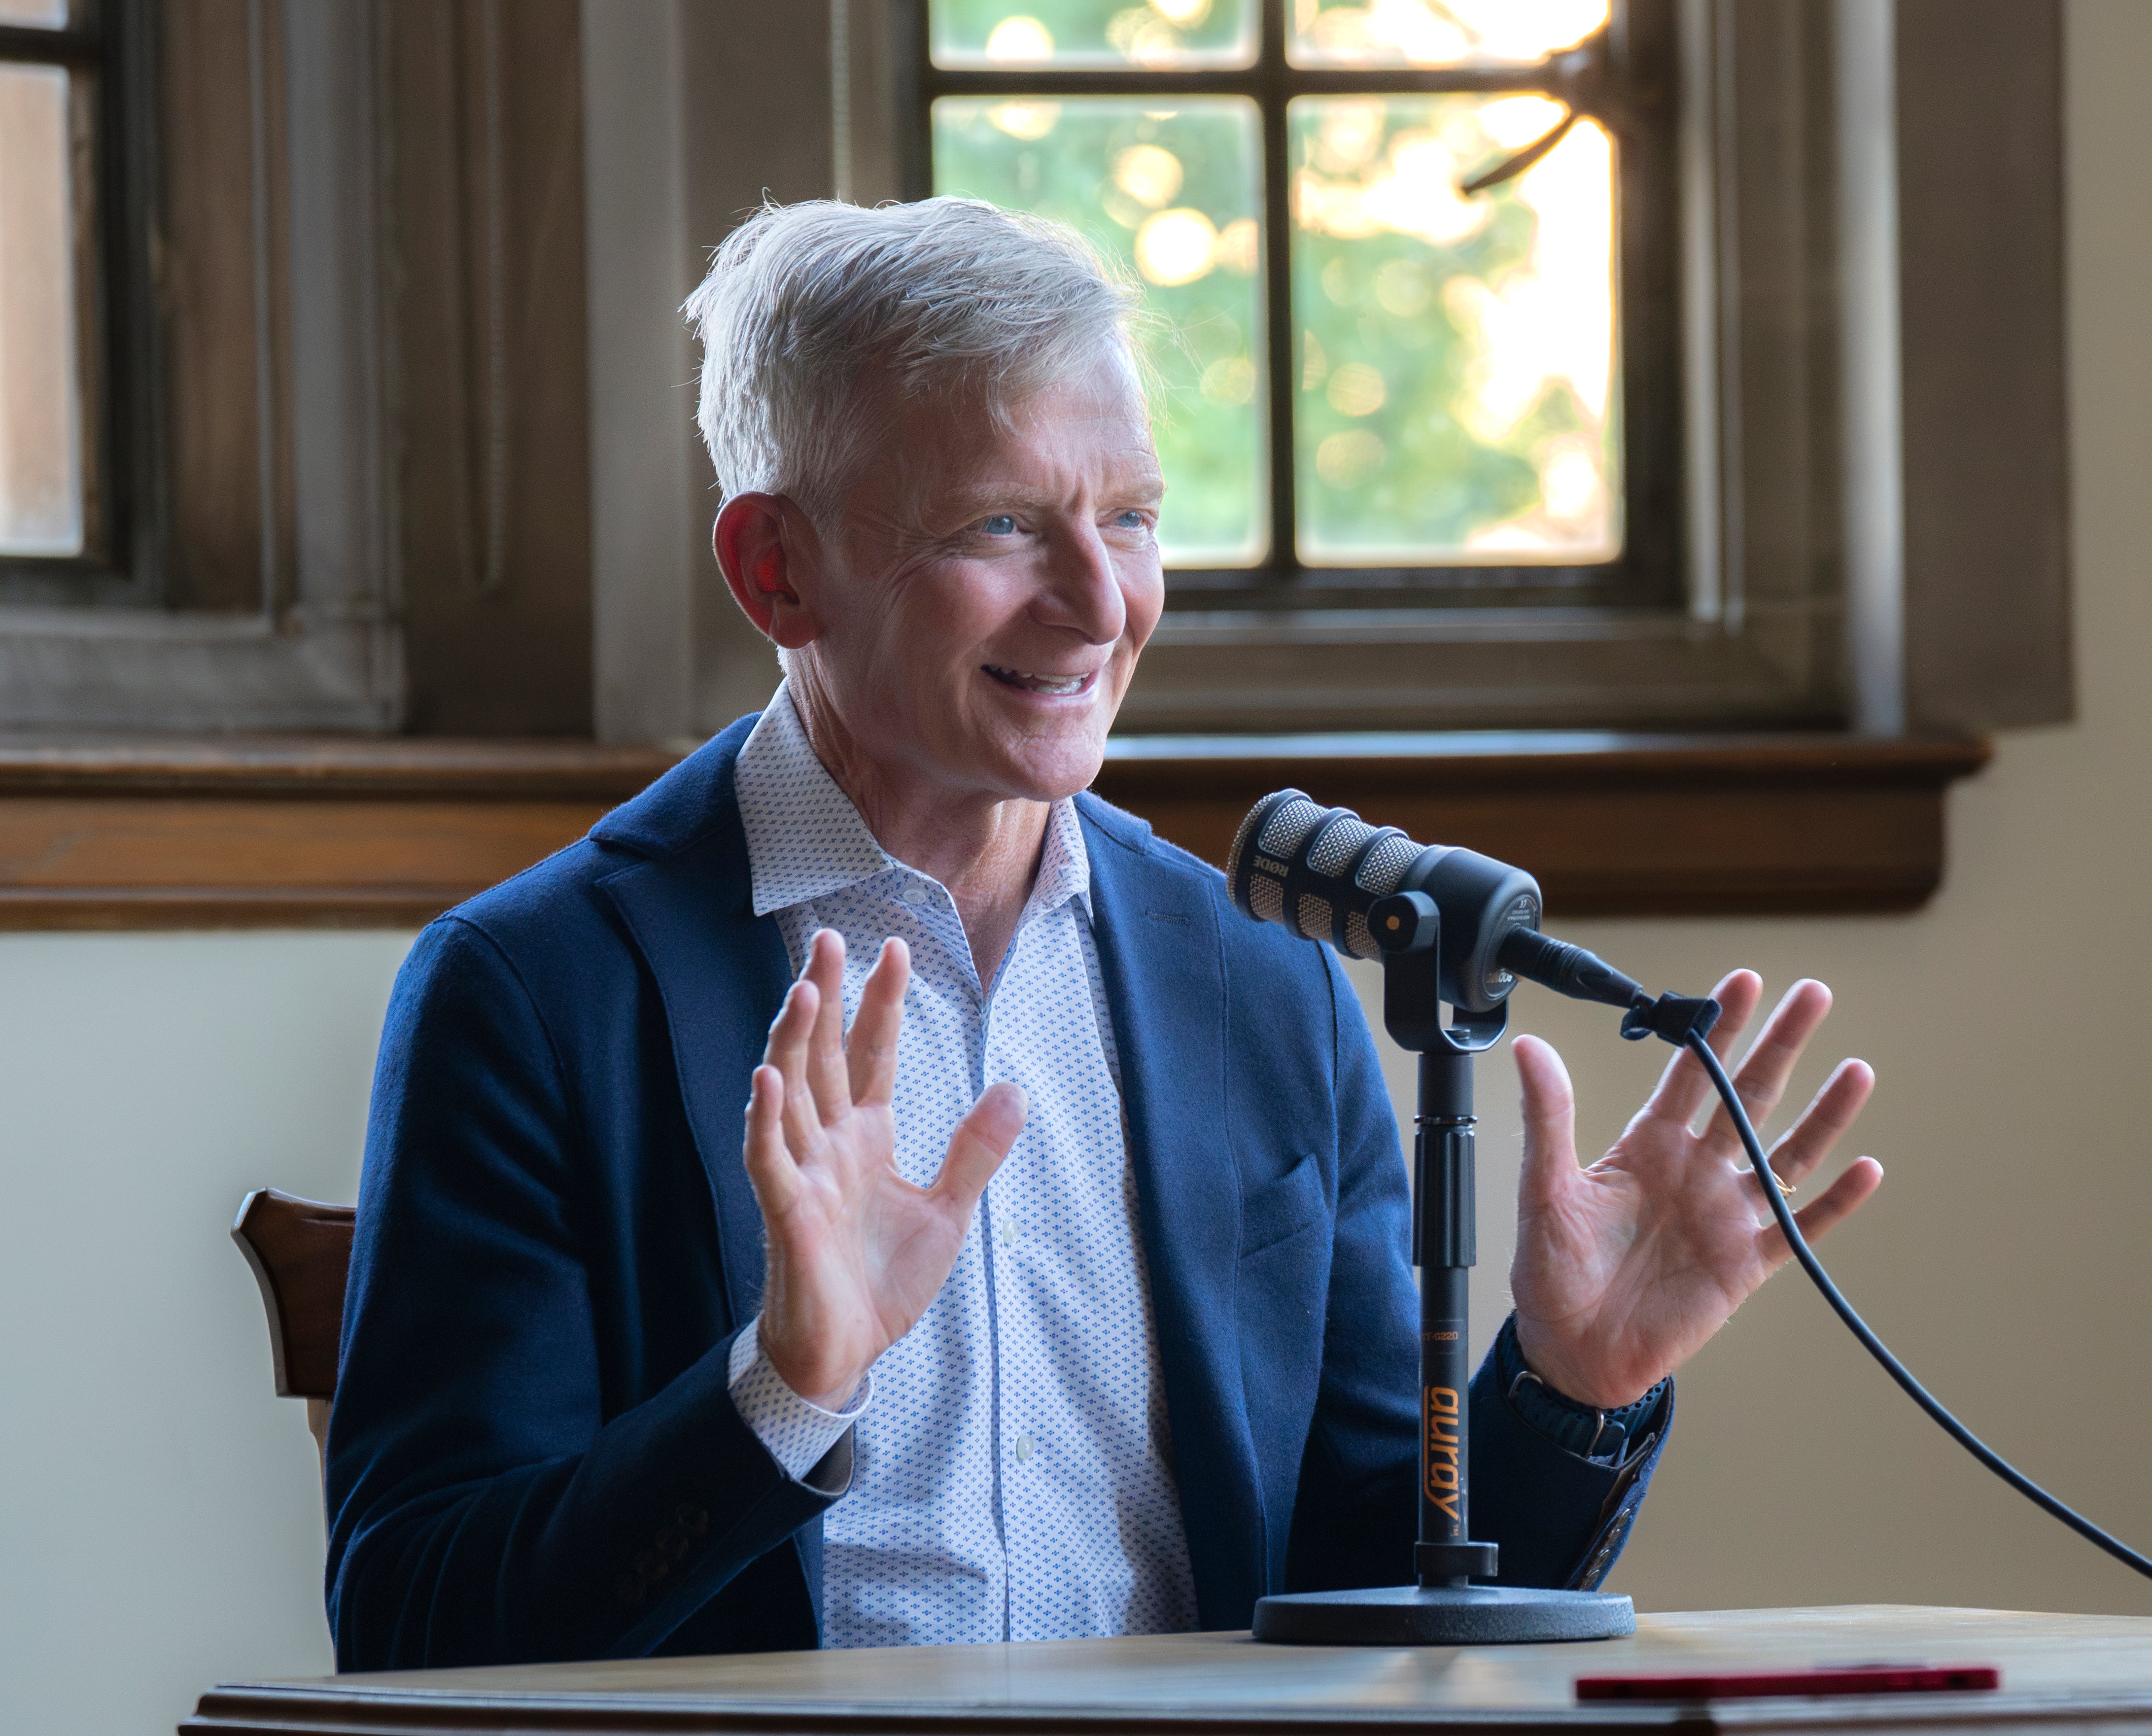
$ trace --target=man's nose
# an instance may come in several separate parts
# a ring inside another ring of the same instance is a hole
[[[1065,536],[1054,539],[1049,551],[1049,587],[1043,615],[1049,624],[1076,630],[1089,645],[1109,645],[1121,636],[1127,621],[1126,601],[1111,551],[1094,525],[1073,526]]]

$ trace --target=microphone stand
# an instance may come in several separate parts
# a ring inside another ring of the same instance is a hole
[[[1488,1013],[1442,1018],[1439,918],[1433,899],[1412,891],[1380,900],[1368,913],[1371,931],[1384,951],[1384,1023],[1393,1040],[1419,1056],[1415,1136],[1413,1261],[1420,1270],[1419,1529],[1414,1586],[1269,1596],[1256,1602],[1252,1634],[1258,1642],[1383,1646],[1536,1642],[1611,1638],[1634,1632],[1634,1609],[1626,1595],[1471,1583],[1497,1576],[1497,1546],[1469,1539],[1469,1272],[1476,1261],[1473,1063],[1506,1028],[1506,1002]]]

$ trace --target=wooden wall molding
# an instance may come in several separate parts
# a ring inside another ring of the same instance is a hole
[[[1221,861],[1239,820],[1257,797],[1289,784],[1428,840],[1461,844],[1524,865],[1540,877],[1555,919],[1608,915],[1830,913],[1912,910],[1931,896],[1943,876],[1945,789],[1987,762],[1985,742],[1960,738],[1883,741],[1821,736],[1699,739],[1509,736],[1428,744],[1174,741],[1119,742],[1096,788],[1200,856]],[[568,844],[674,763],[664,751],[568,743],[279,738],[134,741],[0,739],[0,929],[183,929],[248,927],[413,927]]]

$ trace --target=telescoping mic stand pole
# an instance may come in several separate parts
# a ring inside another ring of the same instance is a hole
[[[1474,1058],[1495,1043],[1506,1026],[1506,1003],[1442,1023],[1440,926],[1434,900],[1410,891],[1379,900],[1368,912],[1369,926],[1384,954],[1386,1028],[1400,1046],[1419,1054],[1413,1258],[1421,1274],[1419,1530],[1414,1586],[1273,1596],[1258,1601],[1253,1622],[1256,1640],[1292,1643],[1389,1645],[1551,1642],[1617,1637],[1635,1631],[1631,1599],[1619,1595],[1470,1583],[1497,1576],[1497,1546],[1471,1541],[1469,1529],[1469,1276],[1475,1260]]]

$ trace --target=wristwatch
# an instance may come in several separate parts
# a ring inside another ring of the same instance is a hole
[[[1548,1384],[1525,1362],[1517,1342],[1514,1312],[1504,1323],[1495,1342],[1496,1372],[1500,1388],[1511,1409],[1526,1423],[1572,1454],[1595,1463],[1620,1464],[1629,1442],[1640,1437],[1658,1408],[1671,1383],[1665,1378],[1632,1404],[1609,1411],[1579,1404]]]

